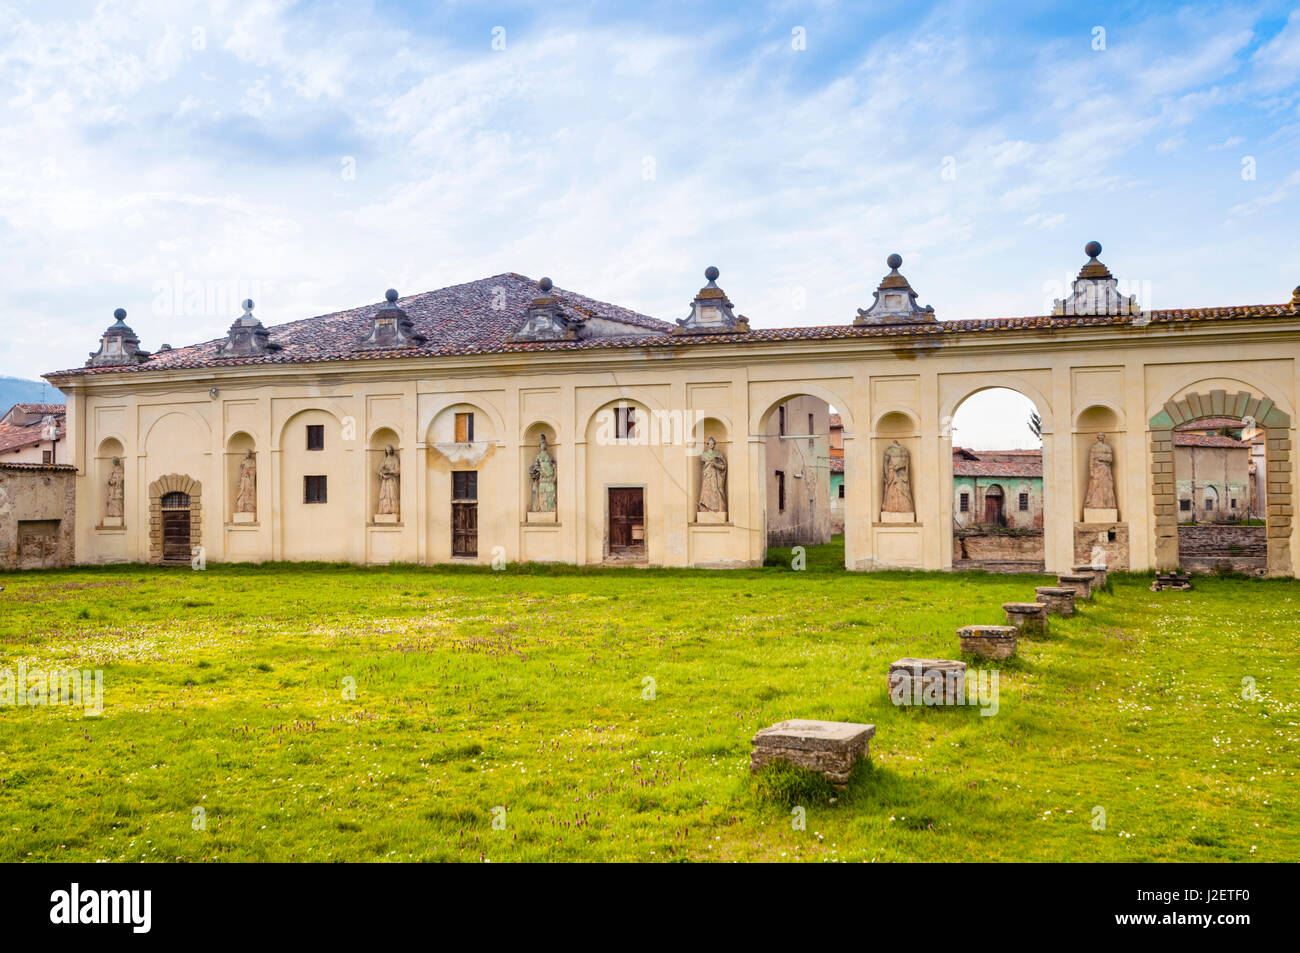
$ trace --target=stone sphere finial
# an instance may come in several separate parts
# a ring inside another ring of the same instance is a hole
[[[542,277],[538,283],[538,286],[541,291],[548,294],[553,288],[553,281],[548,277]]]
[[[902,263],[902,259],[900,255],[896,253],[888,255],[887,264],[891,269],[898,269]]]
[[[1095,258],[1100,255],[1102,248],[1101,244],[1096,241],[1090,241],[1085,247],[1085,253],[1091,258]]]
[[[118,307],[114,312],[114,318],[118,321],[123,321],[127,315],[127,313],[125,309]]]
[[[254,307],[254,303],[252,299],[248,298],[241,303],[241,306],[246,314],[251,314]]]
[[[399,296],[398,292],[394,289],[391,288],[386,290],[385,295],[385,299],[391,304],[396,302]]]
[[[708,266],[705,271],[705,276],[708,281],[714,281],[719,277],[720,273],[719,269],[715,266]]]

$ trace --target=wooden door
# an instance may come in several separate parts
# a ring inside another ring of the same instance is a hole
[[[162,523],[162,558],[164,562],[189,562],[191,557],[190,500],[188,494],[175,492],[166,494],[162,501],[161,511]]]
[[[1000,487],[995,486],[986,491],[985,504],[985,515],[984,522],[991,526],[1001,526],[1004,521],[1003,495]]]
[[[625,553],[643,551],[645,547],[644,492],[642,488],[609,488],[608,493],[609,519],[609,543],[611,553]]]
[[[471,557],[477,556],[477,502],[452,502],[452,556]]]

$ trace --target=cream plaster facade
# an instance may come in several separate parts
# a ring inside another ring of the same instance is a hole
[[[478,547],[474,562],[530,560],[596,564],[609,556],[609,489],[643,489],[645,563],[658,566],[733,567],[761,565],[766,547],[769,418],[780,404],[808,394],[836,408],[844,424],[846,569],[949,568],[953,557],[952,417],[962,400],[987,387],[1011,387],[1032,400],[1043,422],[1045,568],[1067,572],[1076,562],[1076,536],[1107,528],[1081,525],[1089,446],[1102,431],[1113,445],[1120,524],[1133,570],[1177,565],[1177,541],[1172,428],[1183,420],[1227,412],[1254,418],[1267,430],[1269,573],[1290,575],[1296,559],[1294,426],[1300,313],[1294,304],[1220,320],[1152,320],[1140,315],[1049,324],[1045,317],[983,329],[968,320],[922,334],[876,329],[784,338],[757,334],[582,349],[547,348],[473,354],[393,357],[46,375],[67,395],[70,461],[77,467],[76,559],[85,563],[150,560],[150,487],[166,475],[184,475],[205,488],[198,526],[208,562],[325,559],[365,563],[450,561],[452,472],[471,468],[478,473]],[[916,523],[881,523],[879,516],[883,452],[894,439],[910,450]],[[728,461],[728,522],[697,521],[698,444],[711,435]],[[529,469],[541,432],[547,435],[559,474],[555,522],[528,521]],[[401,462],[400,517],[394,524],[374,520],[377,455],[391,442]],[[234,522],[239,462],[251,448],[258,467],[256,520]],[[123,526],[106,525],[102,490],[114,456],[123,459],[126,486]],[[611,438],[606,423],[615,406],[633,406],[640,425],[635,439]],[[302,482],[308,474],[328,477],[328,502],[304,503]],[[474,443],[455,442],[456,413],[475,414]],[[307,425],[323,426],[324,449],[306,450]],[[679,423],[660,440],[658,423]]]

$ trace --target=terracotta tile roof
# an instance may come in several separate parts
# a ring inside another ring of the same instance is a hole
[[[355,348],[369,330],[370,318],[380,303],[270,327],[270,341],[283,346],[279,352],[249,357],[217,358],[217,340],[157,353],[141,364],[122,367],[74,368],[45,376],[136,373],[160,370],[326,361],[598,349],[669,347],[675,349],[721,343],[734,344],[874,338],[923,341],[948,335],[1067,330],[1072,328],[1141,326],[1296,317],[1299,312],[1290,303],[1151,311],[1139,315],[1049,316],[953,320],[921,323],[855,326],[851,324],[786,328],[759,328],[740,333],[688,335],[672,334],[673,324],[555,287],[552,294],[587,319],[602,318],[643,331],[569,341],[507,342],[508,336],[524,323],[526,307],[538,293],[535,281],[522,275],[508,273],[400,299],[397,304],[414,320],[415,329],[429,339],[419,347],[359,352]]]
[[[1013,478],[1043,478],[1042,449],[1022,450],[973,451],[965,448],[955,447],[953,453],[953,476],[997,476]]]
[[[829,463],[829,471],[832,473],[843,473],[845,470],[845,462],[843,456],[831,456]]]
[[[838,413],[831,413],[829,416],[829,425],[830,429],[842,429],[843,427],[841,415]]]
[[[1210,417],[1186,422],[1175,427],[1176,431],[1192,431],[1226,429],[1232,429],[1239,430],[1243,429],[1243,422],[1241,418],[1225,417]]]
[[[1249,448],[1252,444],[1248,441],[1241,441],[1228,436],[1187,433],[1174,433],[1174,444],[1178,446],[1191,446],[1225,448]]]
[[[69,464],[19,463],[15,462],[0,462],[0,469],[28,471],[41,471],[76,472],[76,467]]]
[[[41,411],[41,417],[29,425],[0,422],[0,453],[13,451],[49,441],[49,437],[43,433],[44,417],[51,416],[55,417],[57,430],[55,440],[62,440],[66,435],[66,408],[62,405],[17,404],[7,412],[1,420],[9,420],[16,411],[34,414]]]

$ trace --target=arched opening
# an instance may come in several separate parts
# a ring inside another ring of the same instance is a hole
[[[429,558],[436,563],[450,559],[482,561],[489,558],[494,546],[509,538],[504,522],[504,513],[510,508],[492,505],[504,494],[506,477],[491,457],[501,435],[496,415],[485,406],[466,402],[459,402],[442,408],[429,423],[426,440],[434,452],[429,455],[426,492],[429,503],[426,515]]]
[[[368,513],[373,524],[400,524],[402,512],[401,497],[402,476],[401,471],[401,442],[396,430],[382,426],[372,433],[367,446],[367,469],[366,480],[368,499]]]
[[[796,394],[774,404],[763,419],[763,466],[764,534],[767,547],[816,546],[834,542],[831,524],[831,456],[830,431],[832,408],[824,399],[807,394]]]
[[[98,489],[99,527],[121,527],[125,524],[126,486],[125,457],[122,443],[115,438],[107,438],[100,443],[95,459],[96,485]]]
[[[1150,420],[1157,568],[1199,572],[1241,572],[1257,575],[1287,575],[1291,574],[1291,418],[1270,400],[1246,390],[1232,391],[1203,382],[1174,397]]]
[[[663,560],[668,539],[654,533],[654,527],[664,525],[664,455],[666,448],[685,443],[683,415],[666,412],[629,394],[603,404],[589,417],[584,432],[585,482],[586,488],[585,511],[590,514],[603,514],[603,520],[588,520],[586,545],[590,561],[618,564],[652,564]]]
[[[190,496],[183,492],[168,492],[161,498],[162,534],[162,561],[170,563],[184,563],[189,561],[191,536],[190,531]]]
[[[952,417],[953,568],[1003,572],[1039,572],[1045,570],[1045,488],[1041,413],[1032,400],[1015,389],[997,387],[980,390],[964,399],[957,407]]]

